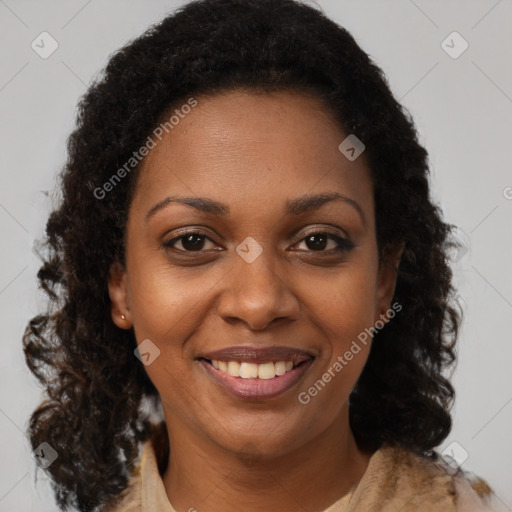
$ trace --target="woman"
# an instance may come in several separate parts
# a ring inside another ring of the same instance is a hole
[[[317,10],[291,0],[204,0],[190,3],[112,56],[103,76],[81,100],[77,126],[69,141],[69,158],[62,175],[62,201],[47,222],[48,255],[38,276],[54,307],[31,321],[24,338],[27,363],[49,394],[31,418],[30,434],[34,448],[46,442],[58,456],[47,466],[61,509],[121,511],[296,511],[426,511],[485,510],[489,488],[443,462],[433,451],[450,433],[453,388],[442,373],[453,364],[460,314],[455,306],[447,257],[450,229],[429,197],[427,153],[418,143],[413,122],[391,94],[384,77],[350,35]]]

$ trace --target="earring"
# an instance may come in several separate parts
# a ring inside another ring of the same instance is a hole
[[[124,314],[121,314],[121,319],[123,320],[127,319],[126,318]]]

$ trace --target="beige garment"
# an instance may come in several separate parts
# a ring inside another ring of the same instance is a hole
[[[385,446],[374,453],[362,478],[354,490],[329,507],[323,512],[485,512],[494,510],[473,489],[469,480],[462,476],[451,475],[444,464],[434,464],[401,448]],[[107,512],[176,512],[170,503],[158,470],[156,457],[152,443],[149,441],[145,443],[140,463],[118,505]],[[193,506],[188,510],[195,511]]]

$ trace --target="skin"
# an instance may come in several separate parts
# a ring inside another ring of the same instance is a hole
[[[391,251],[386,264],[378,264],[372,182],[364,153],[352,163],[337,148],[347,136],[316,97],[288,92],[262,94],[234,91],[198,99],[198,105],[151,151],[142,164],[127,222],[126,268],[112,264],[108,283],[114,323],[122,329],[134,328],[138,344],[148,338],[160,349],[160,356],[145,369],[161,395],[171,450],[168,467],[162,478],[169,499],[177,511],[186,511],[193,507],[204,512],[239,510],[322,511],[348,492],[361,478],[372,454],[358,448],[348,422],[348,398],[367,360],[370,342],[305,406],[298,401],[298,394],[309,389],[342,356],[365,328],[373,326],[390,307],[401,250]],[[195,358],[206,352],[241,344],[263,346],[280,345],[311,350],[317,355],[313,364],[293,389],[278,398],[258,402],[238,399],[213,382]],[[221,216],[201,212],[187,205],[172,202],[146,219],[147,212],[169,195],[210,198],[228,205],[231,213]],[[305,195],[336,192],[356,202],[361,212],[349,201],[331,201],[298,216],[284,215],[286,201]],[[162,244],[184,233],[185,228],[198,228],[207,236],[198,253],[182,238],[166,249]],[[337,242],[329,238],[325,247],[306,242],[312,232],[328,233],[350,240],[354,248],[335,252]],[[235,249],[248,236],[254,238],[264,250],[254,262],[248,264]],[[188,248],[189,256],[179,256]]]

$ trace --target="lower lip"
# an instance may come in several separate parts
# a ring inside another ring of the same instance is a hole
[[[207,373],[215,382],[223,387],[235,397],[248,400],[267,400],[279,397],[287,392],[295,386],[306,372],[313,362],[313,359],[308,360],[290,371],[281,376],[277,376],[272,379],[259,379],[255,378],[247,379],[239,377],[233,377],[226,373],[216,369],[208,362],[200,358],[199,362],[205,369]]]

